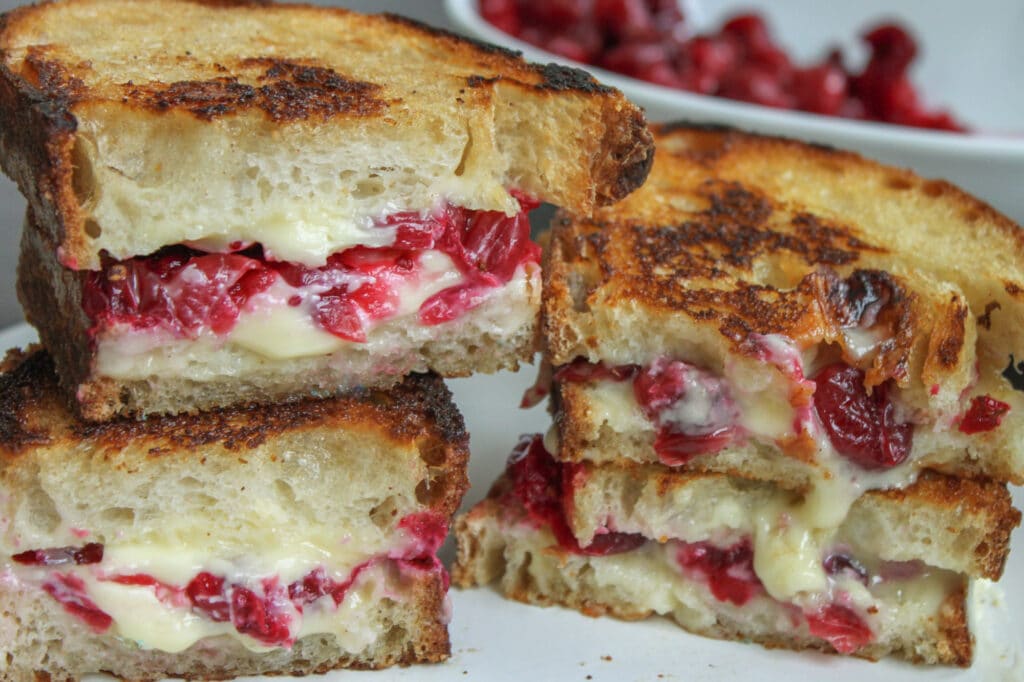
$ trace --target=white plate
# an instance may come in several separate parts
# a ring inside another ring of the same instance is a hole
[[[829,44],[842,44],[845,54],[865,56],[857,37],[866,27],[882,19],[896,18],[913,31],[921,49],[911,75],[926,104],[947,107],[979,132],[965,135],[819,116],[807,113],[784,111],[667,88],[568,60],[507,35],[483,20],[477,12],[478,0],[446,0],[446,10],[455,27],[466,35],[521,51],[528,60],[571,64],[591,71],[598,79],[623,91],[629,98],[644,107],[651,121],[682,120],[724,123],[755,131],[784,135],[856,150],[890,164],[912,167],[924,176],[946,178],[980,197],[1019,222],[1024,223],[1024,44],[1024,3],[1017,0],[903,0],[898,3],[882,0],[841,3],[816,0],[743,0],[688,0],[687,20],[698,30],[718,28],[723,17],[750,8],[766,16],[777,40],[801,63],[819,59]]]
[[[482,680],[488,682],[536,680],[684,680],[688,682],[741,679],[750,682],[789,682],[800,679],[834,682],[861,682],[868,677],[894,682],[936,680],[983,682],[1024,679],[1024,660],[1020,656],[1024,625],[1024,549],[1020,529],[1014,533],[1017,552],[1012,553],[1001,584],[1006,596],[1001,607],[985,607],[987,629],[995,635],[979,640],[976,665],[970,670],[916,667],[894,661],[871,662],[819,654],[767,650],[755,645],[711,640],[689,635],[662,617],[628,623],[609,618],[590,618],[566,609],[533,607],[502,599],[494,589],[452,590],[453,618],[451,623],[452,657],[446,664],[380,671],[331,673],[326,677],[342,680]],[[481,499],[500,471],[518,434],[545,430],[549,419],[542,406],[526,411],[515,408],[524,389],[534,381],[531,367],[519,372],[449,381],[471,436],[470,490],[464,508]],[[0,350],[32,342],[35,333],[24,324],[0,332]],[[1013,490],[1017,507],[1024,505],[1022,489]],[[1010,670],[1016,655],[1016,673]]]

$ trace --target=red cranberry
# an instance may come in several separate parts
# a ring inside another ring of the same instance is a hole
[[[448,534],[448,523],[445,517],[441,514],[432,510],[426,510],[407,515],[399,521],[398,526],[411,536],[416,542],[413,551],[416,556],[430,556],[437,552],[443,544]]]
[[[721,427],[705,434],[691,434],[674,431],[669,427],[664,426],[659,429],[655,439],[654,447],[660,461],[667,466],[680,466],[687,463],[696,456],[718,452],[731,442],[735,436],[735,430],[731,427]]]
[[[339,583],[327,577],[325,569],[321,567],[316,568],[301,579],[290,584],[287,589],[288,597],[299,611],[306,604],[314,602],[326,595],[330,595],[336,606],[340,605],[347,593],[358,577],[372,562],[367,561],[357,566],[343,582]]]
[[[818,63],[795,69],[785,51],[775,44],[764,18],[755,14],[740,14],[727,21],[718,32],[689,38],[682,13],[675,0],[517,0],[486,0],[480,5],[483,17],[512,35],[574,60],[594,64],[661,85],[783,108],[794,108],[821,114],[886,121],[931,129],[965,130],[948,112],[924,110],[905,73],[917,50],[913,40],[900,26],[880,25],[864,36],[873,53],[862,75],[852,76],[835,49]]]
[[[504,32],[514,36],[519,36],[522,27],[517,0],[480,0],[480,15],[487,21]]]
[[[969,408],[960,421],[958,428],[962,433],[971,434],[989,431],[998,427],[1010,409],[1010,405],[985,395],[975,397],[972,401]]]
[[[708,542],[681,543],[676,558],[681,567],[688,571],[696,572],[706,581],[713,595],[720,601],[728,601],[738,606],[743,605],[764,590],[753,569],[753,550],[748,538],[726,548],[718,547]]]
[[[577,549],[580,554],[591,556],[604,556],[618,554],[634,550],[640,547],[647,541],[645,537],[638,533],[606,532],[595,535],[590,545]]]
[[[324,266],[314,268],[292,263],[267,262],[259,245],[235,254],[207,254],[184,247],[169,247],[148,258],[137,258],[119,263],[106,263],[102,272],[87,275],[83,293],[83,308],[97,328],[125,322],[138,329],[162,326],[180,337],[191,337],[207,326],[218,335],[230,331],[248,300],[270,287],[278,276],[293,287],[316,287],[319,291],[313,303],[313,319],[321,328],[351,342],[365,342],[367,323],[392,316],[397,309],[400,284],[417,275],[419,250],[437,249],[447,254],[468,280],[438,293],[421,306],[420,322],[433,325],[455,318],[484,301],[488,292],[510,280],[521,264],[539,261],[540,250],[530,239],[530,226],[526,212],[537,205],[536,200],[514,191],[522,210],[511,218],[499,212],[474,211],[452,206],[427,216],[409,212],[397,213],[378,221],[380,226],[395,228],[395,245],[385,248],[356,247],[330,256]],[[299,305],[303,298],[292,296],[288,305]]]
[[[780,109],[791,109],[795,107],[795,99],[788,91],[786,85],[769,69],[755,65],[749,65],[735,70],[727,77],[723,79],[719,94],[728,98]]]
[[[634,40],[653,40],[657,38],[658,33],[651,10],[643,0],[594,0],[594,15],[598,23],[610,35],[621,41]]]
[[[106,632],[113,623],[113,619],[88,598],[85,583],[75,575],[55,573],[50,579],[42,585],[42,589],[60,604],[66,612],[81,620],[95,632],[100,633]]]
[[[681,53],[682,66],[680,70],[680,75],[685,89],[706,94],[718,94],[722,79],[734,69],[739,60],[739,53],[735,42],[707,36],[697,36],[683,45]]]
[[[232,622],[238,632],[247,635],[268,646],[279,646],[291,642],[290,616],[274,607],[274,588],[270,584],[265,596],[261,597],[250,589],[236,585],[231,589],[231,612]]]
[[[227,622],[230,618],[230,606],[225,595],[225,578],[206,572],[201,572],[186,586],[185,593],[195,610],[201,613],[214,622]]]
[[[834,576],[844,573],[852,574],[858,581],[865,585],[868,584],[869,576],[868,572],[864,566],[858,561],[849,555],[841,553],[832,553],[823,562],[823,567],[828,574]]]
[[[847,75],[841,68],[827,62],[820,65],[795,71],[793,88],[798,108],[805,111],[826,115],[836,116],[841,115],[847,98]]]
[[[13,555],[12,560],[19,564],[42,566],[52,566],[72,564],[79,565],[101,563],[104,553],[104,545],[100,543],[89,543],[80,548],[72,547],[52,548],[37,550],[31,550]]]
[[[809,630],[812,635],[828,642],[840,653],[851,654],[873,641],[874,635],[865,622],[850,608],[836,604],[830,604],[815,612],[806,614]]]
[[[823,368],[814,379],[816,386],[814,397],[815,409],[830,440],[837,452],[865,469],[891,468],[903,462],[909,455],[912,443],[913,425],[909,423],[897,423],[894,406],[888,395],[888,384],[877,385],[870,396],[865,392],[863,371],[841,363],[836,363]]]
[[[681,399],[685,394],[686,377],[688,369],[684,363],[664,358],[660,358],[636,375],[633,383],[634,395],[642,410],[649,419],[656,420],[663,410],[669,408]]]

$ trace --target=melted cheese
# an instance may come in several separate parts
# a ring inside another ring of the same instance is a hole
[[[135,642],[143,649],[154,649],[172,653],[183,651],[202,639],[223,635],[232,637],[252,651],[262,652],[274,649],[247,635],[238,632],[230,622],[215,622],[196,613],[187,604],[173,605],[160,601],[151,587],[125,585],[98,579],[92,572],[80,571],[89,598],[113,619],[112,629],[119,636]],[[311,634],[333,634],[342,648],[353,653],[360,652],[381,636],[382,624],[374,618],[374,604],[377,600],[376,592],[384,581],[384,567],[377,565],[362,571],[340,605],[336,609],[331,596],[323,597],[299,612],[286,599],[275,604],[275,610],[290,613],[291,637],[296,640]],[[348,575],[333,571],[334,576],[343,579]]]
[[[257,296],[226,336],[225,342],[269,358],[280,359],[327,355],[338,351],[352,344],[320,328],[313,321],[313,306],[307,291],[289,286],[279,278],[269,291]],[[391,317],[410,317],[416,314],[423,303],[436,293],[461,283],[464,277],[448,256],[438,251],[426,251],[419,257],[420,269],[418,278],[404,282],[396,291],[400,306]],[[298,294],[304,302],[297,306],[289,305],[288,300]],[[372,333],[373,327],[381,321],[367,321],[367,332]]]

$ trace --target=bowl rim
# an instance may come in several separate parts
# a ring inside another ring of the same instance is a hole
[[[688,110],[679,117],[706,121],[727,119],[732,125],[772,131],[776,134],[825,140],[841,139],[845,145],[899,146],[926,156],[954,155],[964,157],[982,157],[1000,161],[1024,160],[1024,130],[1017,136],[979,132],[966,134],[915,128],[894,124],[838,118],[799,111],[774,109],[753,104],[692,93],[647,82],[561,57],[507,34],[485,21],[477,10],[479,0],[445,0],[446,13],[457,29],[475,38],[506,47],[521,53],[530,61],[553,62],[587,70],[599,80],[622,91],[629,97],[634,97],[664,110],[682,106]]]

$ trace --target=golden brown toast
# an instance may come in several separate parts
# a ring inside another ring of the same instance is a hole
[[[304,5],[193,0],[69,0],[16,9],[0,19],[0,139],[3,169],[16,180],[68,268],[95,269],[104,250],[117,259],[149,253],[166,244],[212,238],[273,243],[287,256],[288,241],[280,233],[296,230],[315,242],[386,210],[428,210],[441,200],[476,209],[513,211],[512,188],[586,214],[629,193],[645,179],[654,152],[641,110],[575,68],[529,65],[515,53],[389,15],[366,16],[343,10]],[[298,256],[315,257],[306,242],[295,247]]]

